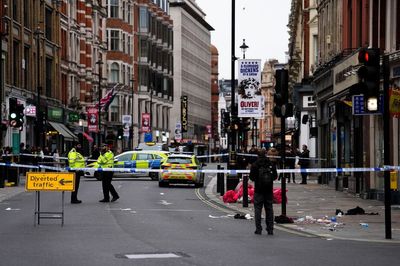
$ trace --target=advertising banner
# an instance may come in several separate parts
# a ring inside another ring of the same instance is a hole
[[[142,121],[141,126],[142,124],[141,131],[141,132],[148,133],[146,132],[150,132],[150,114],[148,113],[142,113]]]
[[[390,94],[389,101],[389,111],[391,116],[396,117],[400,117],[400,90],[390,89],[389,94]]]
[[[91,106],[93,107],[87,107],[87,111],[88,127],[88,132],[98,132],[98,108]]]
[[[188,100],[187,96],[182,96],[181,99],[181,131],[182,133],[187,132],[188,128],[188,121],[187,117],[188,109]]]
[[[175,140],[179,142],[182,140],[182,125],[180,121],[179,120],[176,124],[175,131]]]
[[[261,93],[261,59],[238,59],[238,70],[239,68],[238,79],[239,88],[238,95],[238,117],[243,117],[262,118],[264,114],[264,99]]]

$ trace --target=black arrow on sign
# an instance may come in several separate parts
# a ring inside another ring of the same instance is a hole
[[[72,183],[72,181],[67,181],[63,179],[62,179],[58,182],[62,185],[69,183]]]

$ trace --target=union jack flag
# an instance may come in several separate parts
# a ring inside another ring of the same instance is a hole
[[[117,84],[111,90],[110,89],[102,99],[101,97],[100,103],[101,111],[107,111],[114,98],[117,93],[116,88],[119,85]],[[99,107],[99,103],[97,103],[96,106],[97,109]]]

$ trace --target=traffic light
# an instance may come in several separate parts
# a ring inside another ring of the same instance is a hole
[[[275,74],[275,78],[276,82],[275,87],[274,101],[275,105],[274,109],[273,109],[275,116],[280,117],[286,115],[282,111],[286,108],[281,108],[288,103],[288,70],[284,69],[278,69]]]
[[[24,105],[18,103],[16,98],[10,98],[9,101],[9,123],[11,127],[16,128],[20,128],[23,126],[24,120]]]
[[[230,127],[231,131],[237,131],[239,130],[241,125],[240,123],[240,119],[236,117],[237,118],[232,118],[232,123],[231,121]]]
[[[358,60],[361,65],[358,71],[359,83],[361,91],[364,95],[365,103],[366,110],[371,111],[378,111],[378,102],[380,91],[380,50],[375,48],[366,48],[359,51],[358,56]]]
[[[222,112],[222,129],[226,132],[230,125],[230,113],[228,112]]]
[[[119,129],[118,127],[117,138],[119,140],[121,140],[123,137],[123,129],[121,126]]]
[[[241,129],[242,132],[246,132],[250,130],[250,126],[251,122],[249,118],[242,118]]]

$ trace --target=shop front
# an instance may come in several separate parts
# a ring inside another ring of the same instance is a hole
[[[52,107],[47,107],[47,113],[48,121],[46,133],[46,148],[47,146],[52,153],[56,148],[60,154],[66,154],[72,146],[74,141],[78,141],[78,137],[64,124],[64,113],[62,108]]]

